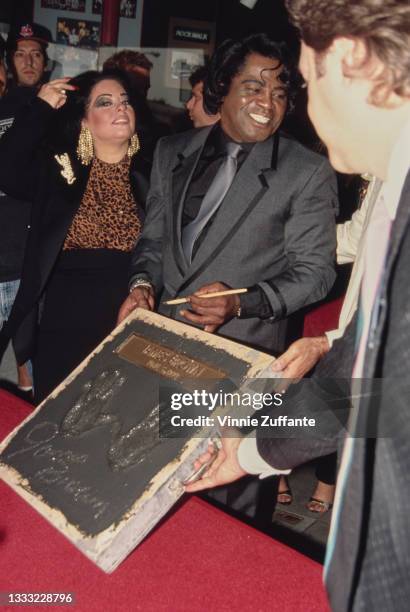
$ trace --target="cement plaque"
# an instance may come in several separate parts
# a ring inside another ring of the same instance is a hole
[[[191,475],[193,461],[207,446],[209,437],[175,438],[162,431],[159,417],[161,385],[180,392],[186,389],[186,380],[206,380],[206,384],[227,390],[237,388],[246,377],[257,377],[272,360],[270,356],[146,311],[137,310],[82,363],[0,446],[0,476],[91,559],[107,572],[112,571],[143,538],[182,494],[181,482]]]

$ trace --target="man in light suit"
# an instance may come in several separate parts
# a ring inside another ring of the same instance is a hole
[[[211,114],[220,113],[221,119],[216,125],[173,136],[159,141],[155,156],[145,226],[135,251],[132,269],[131,293],[121,309],[120,321],[137,306],[152,309],[157,307],[160,313],[277,354],[285,348],[286,318],[293,312],[324,297],[334,282],[336,188],[334,175],[328,161],[280,133],[279,129],[288,109],[292,108],[297,78],[287,59],[285,48],[262,35],[253,35],[241,42],[225,41],[213,56],[204,90],[205,105]],[[248,288],[247,294],[205,299],[202,294],[230,288]],[[172,307],[163,304],[165,299],[190,295],[188,306]],[[237,146],[234,170],[227,162],[227,149]]]
[[[315,413],[319,417],[346,394],[345,384],[323,380],[325,376],[353,376],[351,385],[353,397],[349,428],[353,435],[343,438],[335,503],[325,565],[325,578],[332,609],[338,612],[366,610],[400,611],[408,609],[410,598],[410,520],[408,510],[410,503],[410,429],[409,408],[410,386],[410,293],[409,272],[410,250],[410,55],[410,6],[407,0],[287,0],[288,9],[302,36],[300,67],[308,88],[310,117],[328,148],[332,165],[340,171],[356,173],[370,172],[384,182],[366,232],[364,277],[361,289],[359,312],[343,335],[321,361],[312,380],[314,392],[307,394],[303,384],[293,386],[287,408],[287,415]],[[186,488],[192,491],[233,481],[247,473],[266,475],[279,472],[337,449],[338,431],[326,431],[326,438],[262,439],[224,440],[224,449],[203,480]]]

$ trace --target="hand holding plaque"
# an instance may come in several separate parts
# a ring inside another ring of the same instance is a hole
[[[145,310],[153,311],[155,307],[155,298],[152,286],[146,285],[141,285],[134,288],[123,303],[118,314],[117,325],[118,325],[132,312],[137,308],[141,308]]]
[[[201,478],[190,484],[185,484],[185,491],[191,493],[231,483],[248,474],[241,468],[237,458],[238,447],[243,438],[222,437],[222,447],[219,451],[217,456],[208,469]],[[203,465],[207,464],[217,451],[211,443],[207,451],[201,455],[195,463],[193,467],[197,470]]]

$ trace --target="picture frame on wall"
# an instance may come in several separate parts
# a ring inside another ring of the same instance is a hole
[[[92,13],[95,14],[102,14],[102,12],[103,0],[92,0]]]
[[[172,84],[171,86],[181,88],[182,85],[189,82],[189,77],[196,68],[204,64],[204,53],[203,49],[194,49],[174,48],[170,50],[169,79]]]
[[[120,17],[127,18],[135,18],[136,16],[136,8],[137,0],[121,0],[120,5]]]
[[[59,45],[65,45],[92,49],[96,49],[100,43],[100,23],[96,21],[92,21],[75,19],[68,19],[64,17],[58,17],[56,27],[56,43]]]
[[[136,10],[137,0],[121,0],[120,5],[120,17],[125,18],[136,18]],[[92,0],[92,14],[102,14],[103,2],[105,0]]]
[[[184,92],[190,90],[189,77],[192,72],[199,66],[204,65],[214,51],[215,43],[215,22],[197,20],[175,17],[171,17],[169,21],[167,58],[167,67],[165,79],[165,86],[180,89],[180,100],[183,100],[186,96]]]
[[[85,8],[86,0],[41,0],[41,7],[44,8],[57,10],[62,11],[85,12]]]

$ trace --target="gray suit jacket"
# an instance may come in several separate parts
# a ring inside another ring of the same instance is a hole
[[[336,538],[326,582],[333,611],[341,612],[348,610],[379,610],[397,612],[408,609],[410,598],[410,516],[408,510],[410,503],[410,375],[410,293],[409,272],[410,250],[410,174],[408,174],[393,227],[381,292],[378,316],[368,340],[363,379],[359,382],[361,395],[358,413],[354,426],[355,443],[348,479],[344,488]],[[329,390],[329,382],[323,376],[346,377],[352,366],[354,353],[355,321],[353,321],[342,339],[336,341],[332,349],[319,365],[312,382],[317,385],[317,393],[306,398],[302,387],[288,407],[296,414],[329,409],[330,403],[323,395],[325,385]],[[337,449],[339,431],[335,429],[325,439],[307,440],[258,440],[258,448],[262,455],[272,466],[285,468],[293,466]],[[338,380],[331,398],[331,403],[346,394],[346,388]]]
[[[205,284],[220,281],[232,287],[248,287],[259,283],[270,301],[274,315],[269,321],[256,318],[231,320],[219,328],[219,334],[277,353],[283,349],[287,316],[301,307],[319,300],[327,294],[334,281],[335,233],[334,221],[337,204],[335,177],[327,160],[308,150],[299,144],[279,134],[254,146],[239,170],[206,236],[190,265],[185,260],[181,243],[181,220],[185,196],[192,176],[211,128],[202,128],[160,140],[155,153],[145,226],[134,255],[132,272],[133,278],[146,277],[154,283],[159,301],[191,293]],[[178,320],[180,307],[166,307],[160,304],[159,312]]]

